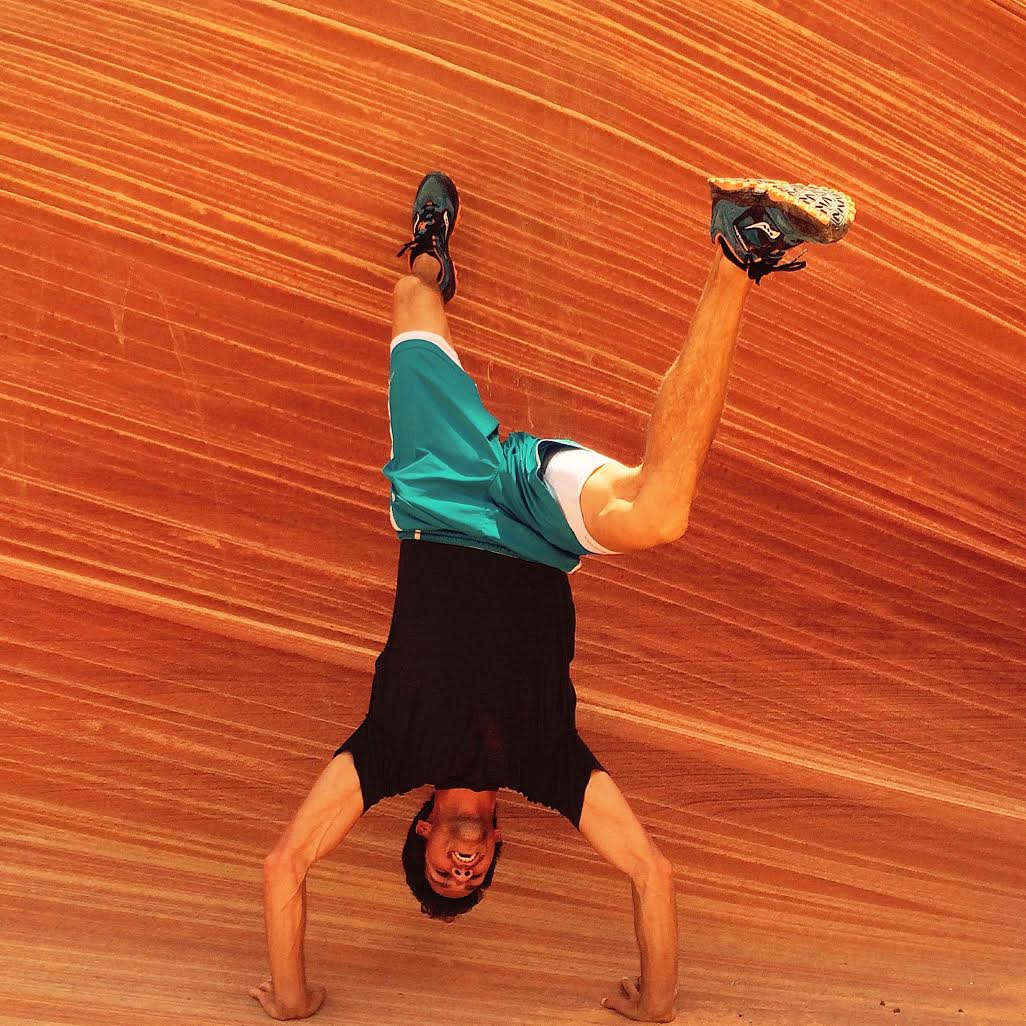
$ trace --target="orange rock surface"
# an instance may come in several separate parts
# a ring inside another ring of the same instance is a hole
[[[356,1],[7,0],[0,23],[0,661],[0,1023],[194,1026],[267,1021],[247,992],[265,973],[259,863],[333,749],[363,718],[373,661],[387,633],[398,546],[388,522],[386,379],[390,302],[412,191],[424,170],[442,166],[460,183],[465,207],[455,246],[462,290],[449,311],[456,347],[504,429],[573,437],[631,464],[640,460],[655,389],[678,349],[710,261],[706,175],[757,175],[838,185],[857,199],[858,221],[844,244],[811,252],[808,271],[768,278],[749,303],[725,414],[684,540],[646,553],[589,559],[576,575],[578,727],[678,870],[682,964],[678,1023],[1011,1025],[1026,1015],[1026,625],[1023,211],[1026,21],[1021,3],[766,2]],[[467,921],[445,927],[420,915],[402,880],[397,853],[421,791],[379,805],[311,876],[308,969],[330,992],[318,1021],[349,1024],[614,1022],[598,1000],[637,964],[628,885],[563,819],[506,791],[499,799],[508,846],[491,893]]]

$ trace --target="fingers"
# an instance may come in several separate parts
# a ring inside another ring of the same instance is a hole
[[[265,1009],[270,1001],[273,1001],[273,995],[259,988],[252,988],[250,991],[250,996],[258,1000]]]
[[[621,989],[628,999],[635,1002],[639,1000],[641,977],[636,978],[636,982],[632,981],[627,977],[622,978],[621,983]]]
[[[641,998],[642,976],[632,979],[626,976],[621,979],[620,986],[620,992],[612,994],[602,999],[601,1005],[606,1008],[634,1021],[641,1021],[642,1017],[637,1013]]]
[[[602,1006],[623,1016],[634,1021],[638,1021],[639,1017],[637,1013],[635,1003],[618,994],[613,994],[601,1000]]]
[[[275,1002],[273,990],[270,980],[263,982],[259,987],[251,988],[249,992],[250,996],[258,1000],[266,1014],[273,1019],[278,1020],[282,1019]]]

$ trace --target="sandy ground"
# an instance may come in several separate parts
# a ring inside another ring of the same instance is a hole
[[[677,868],[681,922],[680,1023],[770,1026],[1008,1025],[1026,1020],[1026,644],[1023,211],[1026,21],[1022,4],[817,3],[317,2],[7,0],[0,36],[0,1024],[208,1025],[268,1022],[246,991],[265,974],[259,864],[308,786],[366,709],[372,663],[387,633],[397,550],[380,469],[389,457],[385,399],[389,305],[412,191],[424,170],[442,166],[461,184],[460,294],[449,310],[455,346],[504,428],[575,438],[631,464],[640,460],[654,393],[679,346],[710,260],[706,175],[755,175],[837,184],[858,200],[858,223],[842,245],[814,250],[806,272],[768,277],[749,304],[723,421],[684,540],[646,553],[588,560],[576,575],[578,727]],[[508,846],[490,895],[468,919],[446,928],[419,915],[400,875],[398,846],[426,790],[381,803],[310,879],[309,975],[329,988],[324,1024],[614,1023],[598,1000],[637,964],[628,886],[563,819],[506,791],[500,800]]]

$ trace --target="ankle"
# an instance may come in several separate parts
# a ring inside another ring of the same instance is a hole
[[[753,284],[746,271],[731,261],[724,253],[720,245],[718,243],[709,274],[708,284],[722,288],[730,288],[747,294]]]

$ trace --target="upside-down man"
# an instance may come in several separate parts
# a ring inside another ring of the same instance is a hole
[[[299,1019],[315,1014],[324,1000],[325,988],[307,985],[303,955],[307,871],[339,844],[362,815],[379,801],[431,783],[435,791],[411,822],[402,858],[408,884],[424,914],[448,922],[472,909],[491,884],[503,842],[496,811],[497,791],[508,787],[563,814],[599,854],[631,880],[641,972],[601,1000],[605,1007],[633,1021],[672,1022],[677,988],[677,922],[672,868],[575,728],[576,696],[569,672],[574,653],[575,615],[569,580],[584,555],[624,553],[672,542],[684,533],[701,469],[719,423],[742,312],[752,284],[771,272],[799,270],[805,263],[790,252],[798,245],[838,241],[855,217],[851,199],[833,190],[772,181],[713,179],[711,237],[717,244],[712,267],[683,348],[658,390],[640,466],[626,466],[576,442],[511,432],[504,441],[453,347],[444,308],[456,293],[457,277],[448,248],[460,208],[456,187],[446,175],[432,171],[419,185],[413,206],[413,237],[399,252],[409,252],[410,272],[395,285],[388,393],[392,454],[383,472],[390,482],[390,513],[400,544],[394,611],[386,646],[377,659],[367,716],[331,759],[264,864],[265,907],[271,978],[249,992],[273,1019]]]

